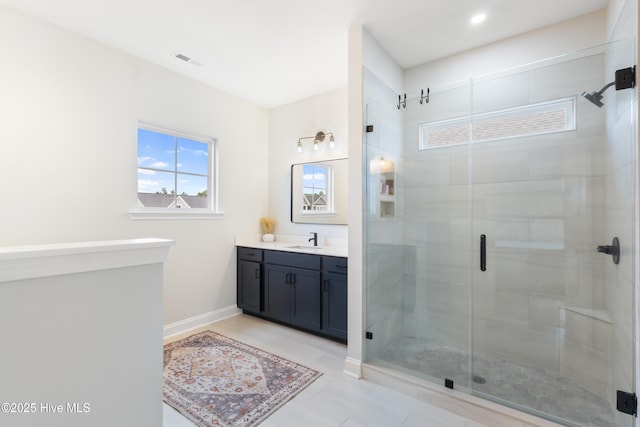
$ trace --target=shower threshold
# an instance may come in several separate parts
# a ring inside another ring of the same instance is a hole
[[[473,367],[473,385],[469,384],[469,362],[467,353],[454,348],[435,344],[427,340],[410,337],[402,337],[386,349],[372,364],[407,374],[433,386],[444,383],[445,378],[453,380],[456,388],[468,393],[514,408],[569,426],[600,427],[615,427],[613,408],[606,400],[556,372],[524,366],[497,358],[474,354]]]

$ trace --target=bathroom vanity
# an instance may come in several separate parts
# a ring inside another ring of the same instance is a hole
[[[347,338],[347,257],[321,254],[321,249],[306,248],[290,249],[282,246],[270,248],[237,246],[237,305],[246,313],[265,319],[270,320],[345,343]]]

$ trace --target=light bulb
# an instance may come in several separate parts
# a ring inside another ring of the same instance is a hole
[[[319,144],[317,140],[315,140],[314,143],[314,151],[318,151],[319,149]]]
[[[487,17],[487,15],[483,13],[478,13],[471,18],[470,22],[475,25],[479,24],[485,21]]]
[[[297,145],[297,149],[298,153],[302,153],[303,152],[303,148],[300,141],[298,141]]]
[[[332,134],[330,137],[329,144],[329,148],[333,149],[335,144],[334,142],[335,140]]]

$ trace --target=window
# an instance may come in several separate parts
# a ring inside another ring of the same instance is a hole
[[[575,130],[575,98],[567,98],[552,101],[534,104],[461,118],[443,121],[421,124],[419,128],[419,149],[423,150],[462,144],[470,142],[485,142],[519,137],[539,135]]]
[[[347,159],[334,159],[316,162],[292,164],[291,169],[291,191],[290,218],[292,223],[321,224],[348,224],[348,198],[347,194],[348,172]]]
[[[164,129],[141,125],[138,129],[137,173],[138,177],[137,210],[131,214],[137,218],[146,218],[150,214],[157,214],[152,216],[194,217],[200,214],[211,214],[216,212],[216,194],[214,182],[216,145],[215,139],[190,135]]]
[[[302,169],[303,177],[303,193],[301,210],[303,214],[315,214],[332,212],[331,193],[331,167],[323,164],[304,164]]]

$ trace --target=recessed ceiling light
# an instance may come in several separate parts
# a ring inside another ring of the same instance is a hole
[[[470,22],[473,24],[479,24],[485,21],[487,17],[488,16],[484,13],[478,13],[471,18]]]

